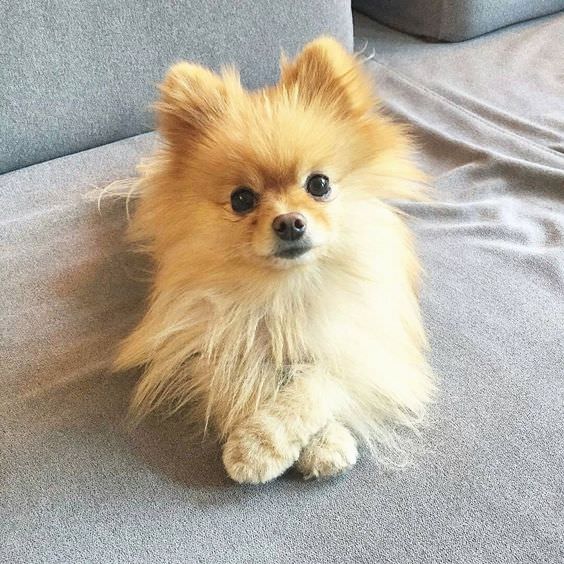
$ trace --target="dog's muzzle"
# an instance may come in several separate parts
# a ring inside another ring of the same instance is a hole
[[[276,258],[292,259],[297,258],[303,255],[312,249],[312,245],[308,238],[304,238],[297,241],[278,241],[274,255]]]

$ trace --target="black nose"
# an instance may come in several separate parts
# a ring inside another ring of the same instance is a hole
[[[273,221],[272,226],[277,235],[281,240],[288,241],[292,241],[300,239],[304,234],[306,230],[306,219],[302,214],[294,212],[277,216]]]

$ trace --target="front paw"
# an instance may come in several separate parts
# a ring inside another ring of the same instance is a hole
[[[312,438],[311,442],[303,449],[296,464],[296,469],[303,474],[305,479],[331,477],[343,473],[357,462],[358,453],[356,441],[350,432],[340,423],[333,421],[324,429]]]
[[[274,433],[270,433],[259,425],[248,424],[235,429],[229,436],[223,448],[223,462],[229,476],[236,482],[257,484],[269,481],[281,475],[294,464],[300,453],[300,448],[298,444],[289,441],[281,429]]]

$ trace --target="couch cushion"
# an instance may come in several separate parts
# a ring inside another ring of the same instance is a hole
[[[102,147],[0,175],[0,233],[2,268],[0,273],[2,326],[4,332],[0,345],[2,364],[2,401],[9,402],[21,395],[41,393],[44,385],[56,387],[70,378],[89,373],[103,358],[99,353],[110,348],[120,334],[119,329],[139,306],[143,295],[134,279],[142,277],[138,272],[131,272],[131,258],[123,241],[124,223],[123,208],[103,202],[99,215],[96,203],[89,200],[87,195],[114,179],[134,174],[134,164],[152,145],[155,135],[150,133]]]
[[[564,9],[564,0],[498,0],[494,2],[489,0],[353,0],[354,8],[382,23],[401,31],[419,36],[445,41],[460,41],[472,38],[505,26],[552,13]]]
[[[163,422],[152,420],[128,434],[122,420],[135,375],[110,375],[107,369],[113,346],[141,314],[147,267],[121,244],[126,215],[122,203],[103,204],[100,217],[94,204],[81,197],[93,187],[132,173],[134,163],[154,143],[150,134],[0,176],[0,317],[0,471],[1,487],[0,552],[7,563],[130,562],[245,562],[520,563],[552,563],[564,561],[562,512],[564,463],[563,329],[564,325],[564,161],[562,147],[564,113],[552,89],[558,89],[564,19],[553,18],[459,45],[428,44],[361,19],[357,20],[358,44],[376,59],[369,63],[388,108],[398,119],[411,121],[422,148],[421,164],[436,177],[438,200],[432,204],[402,205],[411,214],[427,276],[423,290],[423,312],[432,345],[430,359],[441,380],[440,393],[412,464],[398,470],[386,470],[365,455],[346,476],[327,482],[305,482],[292,474],[262,487],[242,487],[227,481],[215,446],[189,443],[181,417]],[[510,52],[515,83],[501,73],[507,61]],[[440,64],[445,72],[438,77],[434,71]],[[491,89],[498,79],[506,88]]]
[[[211,3],[205,0],[133,2],[106,0],[88,3],[73,1],[23,0],[6,7],[0,20],[0,173],[137,134],[151,129],[152,120],[149,107],[155,97],[155,85],[171,63],[183,58],[196,60],[217,69],[222,64],[235,63],[240,67],[246,85],[257,86],[276,79],[281,48],[292,54],[309,40],[321,34],[333,34],[351,48],[352,34],[350,2],[343,0],[328,2],[321,0],[274,2],[251,0],[216,0]]]

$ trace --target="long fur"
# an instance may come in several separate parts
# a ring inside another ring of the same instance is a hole
[[[283,61],[279,85],[253,92],[245,91],[233,69],[218,75],[196,65],[180,63],[171,69],[163,84],[157,110],[164,145],[140,169],[140,177],[133,188],[138,205],[131,224],[130,239],[152,255],[157,266],[149,308],[141,324],[123,343],[115,365],[117,369],[145,366],[131,405],[138,418],[157,408],[170,412],[183,408],[202,429],[212,429],[224,441],[243,420],[277,398],[301,367],[315,366],[336,388],[342,400],[332,415],[369,444],[394,445],[397,424],[415,428],[433,391],[433,380],[424,358],[425,338],[421,323],[417,297],[419,267],[409,232],[401,216],[385,201],[389,199],[422,199],[424,177],[410,162],[411,143],[404,129],[383,115],[359,60],[346,53],[334,40],[322,38],[308,45],[294,61]],[[267,258],[272,243],[271,220],[276,214],[296,209],[305,214],[320,243],[310,260],[292,262]],[[238,217],[229,208],[229,192],[239,185],[251,186],[261,192],[260,206],[250,216]],[[335,194],[331,202],[315,202],[300,185],[311,171],[323,171],[331,180]]]

